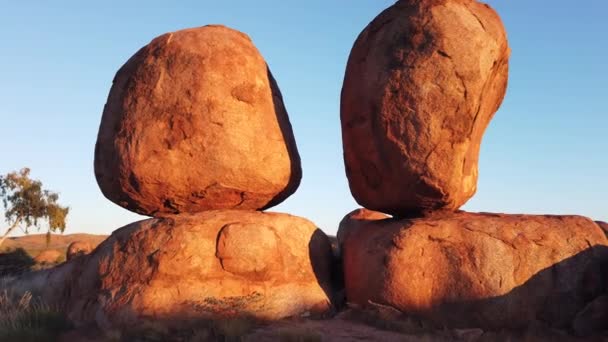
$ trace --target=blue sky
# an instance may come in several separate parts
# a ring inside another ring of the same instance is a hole
[[[354,40],[367,23],[394,1],[382,0],[324,1],[138,1],[0,1],[0,32],[4,33],[0,53],[0,174],[26,166],[50,189],[60,192],[62,202],[72,207],[66,232],[108,233],[141,217],[124,210],[105,199],[97,187],[93,172],[93,151],[102,110],[115,72],[130,56],[156,36],[166,32],[208,24],[224,24],[249,34],[266,59],[283,93],[301,155],[304,174],[301,186],[295,194],[273,210],[307,217],[328,233],[335,233],[339,219],[357,206],[350,194],[343,168],[339,118],[339,97],[346,61]],[[517,213],[580,214],[608,221],[608,114],[606,109],[608,65],[608,23],[605,19],[608,3],[603,0],[592,0],[580,4],[566,0],[553,1],[495,0],[489,2],[501,15],[508,32],[512,53],[509,89],[505,101],[486,132],[481,150],[478,192],[465,206],[465,210]]]

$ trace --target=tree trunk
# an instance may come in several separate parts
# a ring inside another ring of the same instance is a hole
[[[18,218],[7,230],[0,240],[0,248],[4,242],[8,237],[9,234],[17,227],[21,220],[21,218]]]

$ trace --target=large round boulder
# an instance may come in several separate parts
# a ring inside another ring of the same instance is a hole
[[[116,74],[102,117],[95,150],[95,175],[103,194],[112,201],[128,209],[144,215],[170,214],[218,209],[259,209],[271,207],[281,202],[295,191],[301,179],[301,166],[290,122],[278,87],[265,61],[246,34],[221,26],[206,26],[165,34],[156,38],[130,58]]]
[[[365,306],[370,302],[393,307],[407,314],[431,320],[441,326],[460,328],[480,327],[489,329],[524,328],[536,320],[557,328],[569,328],[577,314],[592,300],[605,291],[605,266],[608,259],[608,240],[600,228],[591,220],[580,216],[550,216],[478,214],[459,212],[413,219],[350,219],[352,230],[342,242],[346,297],[349,302]]]
[[[364,207],[398,216],[408,216],[415,213],[442,208],[451,210],[459,208],[476,192],[479,151],[483,133],[503,100],[507,88],[509,48],[504,28],[498,15],[487,5],[469,0],[401,0],[383,12],[371,22],[359,36],[352,49],[346,70],[341,99],[341,122],[345,165],[351,191],[356,201]]]
[[[50,272],[37,282],[44,286],[43,297],[49,303],[60,305],[76,324],[96,323],[102,327],[129,327],[148,320],[167,321],[181,321],[193,319],[216,319],[242,317],[272,320],[304,314],[321,315],[332,309],[331,267],[332,255],[330,243],[326,235],[311,222],[303,218],[284,214],[250,211],[226,210],[180,215],[146,220],[130,224],[116,231],[90,254],[73,260],[65,265]]]

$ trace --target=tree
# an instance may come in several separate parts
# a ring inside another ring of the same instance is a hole
[[[59,196],[57,193],[42,189],[41,181],[30,179],[30,168],[24,168],[17,172],[12,172],[0,177],[0,194],[5,210],[5,216],[6,220],[10,225],[0,240],[0,246],[2,245],[10,233],[19,226],[27,235],[30,227],[36,227],[39,231],[43,223],[48,227],[47,234],[47,242],[50,237],[50,233],[57,231],[63,232],[65,229],[67,216],[69,211],[69,207],[64,207],[57,203]]]

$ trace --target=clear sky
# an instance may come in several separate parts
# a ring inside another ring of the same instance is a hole
[[[93,174],[93,151],[102,111],[115,72],[134,53],[153,38],[165,32],[208,24],[224,24],[249,34],[266,59],[282,91],[294,130],[302,161],[304,176],[299,190],[281,205],[271,209],[307,217],[328,233],[335,233],[339,220],[357,206],[349,192],[343,166],[339,116],[339,98],[347,57],[357,35],[380,11],[394,2],[385,0],[224,1],[80,1],[18,1],[0,0],[0,31],[4,35],[0,53],[0,174],[29,165],[33,175],[51,189],[60,192],[60,201],[72,207],[66,232],[107,233],[140,218],[105,199],[98,188]],[[560,0],[494,0],[489,2],[501,14],[508,33],[512,52],[509,88],[504,103],[487,130],[481,149],[478,192],[465,206],[465,210],[518,213],[580,214],[608,221],[608,116],[606,104],[608,97],[608,39],[607,2],[603,0],[579,2]]]

